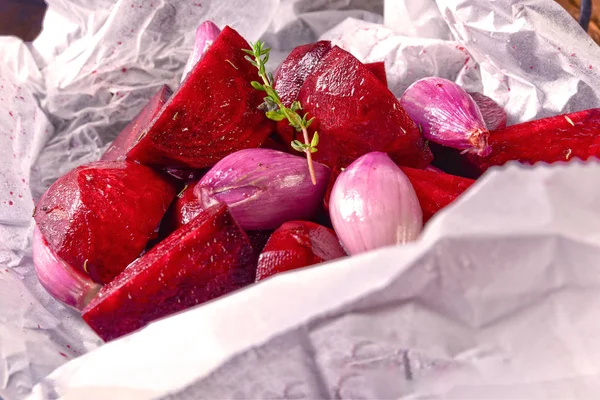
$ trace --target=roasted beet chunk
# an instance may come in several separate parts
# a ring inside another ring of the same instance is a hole
[[[171,95],[173,93],[168,86],[163,85],[160,89],[149,101],[141,111],[120,133],[103,155],[101,159],[106,161],[113,160],[124,160],[127,153],[140,137],[145,130],[149,127],[152,121],[160,111]]]
[[[375,62],[371,63],[364,64],[385,86],[387,86],[387,79],[385,67],[385,63],[383,62]]]
[[[432,158],[430,150],[426,147],[417,127],[394,96],[369,69],[349,53],[335,46],[323,58],[313,73],[308,76],[299,94],[299,100],[305,112],[316,119],[310,127],[311,131],[318,130],[320,137],[318,152],[314,153],[313,158],[333,168],[337,164],[345,166],[360,156],[373,151],[383,151],[388,153],[392,159],[402,165],[420,168],[427,166]]]
[[[273,124],[258,107],[263,101],[264,94],[251,86],[250,82],[258,79],[256,69],[244,58],[245,54],[241,49],[249,49],[248,43],[233,29],[226,26],[215,42],[163,108],[148,131],[129,152],[127,157],[147,165],[198,169],[210,167],[227,155],[241,149],[257,147],[264,141],[273,129]]]
[[[57,180],[40,199],[34,216],[41,233],[48,243],[49,247],[61,258],[75,268],[89,275],[96,282],[104,284],[109,282],[122,271],[142,252],[175,195],[175,187],[166,177],[145,166],[126,161],[100,161],[76,168]]]
[[[434,214],[451,203],[473,184],[475,180],[460,177],[432,170],[422,170],[404,167],[400,167],[410,180],[419,201],[423,214],[423,223],[426,223]]]
[[[333,230],[312,222],[304,221],[291,221],[285,223],[272,234],[260,256],[256,275],[257,281],[278,273],[300,268],[345,256],[345,252],[342,248]]]
[[[108,341],[137,330],[155,320],[221,296],[253,282],[255,275],[256,258],[248,238],[231,216],[225,205],[217,205],[207,210],[179,229],[170,236],[132,264],[112,282],[102,288],[100,292],[82,312],[83,318],[103,340]]]
[[[331,48],[331,43],[328,41],[321,41],[296,47],[286,58],[279,67],[274,87],[280,97],[283,104],[287,107],[291,107],[292,103],[296,100],[303,84],[308,75],[314,71],[320,61]],[[290,150],[291,149],[290,142],[295,139],[296,131],[289,124],[288,120],[284,120],[277,123],[277,133]]]
[[[538,162],[552,163],[561,161],[565,162],[576,157],[585,160],[591,157],[600,157],[600,108],[587,110],[513,125],[503,129],[491,132],[489,142],[492,148],[490,156],[484,158],[470,155],[468,158],[483,172],[492,166],[498,166],[513,160],[526,164],[534,164]]]

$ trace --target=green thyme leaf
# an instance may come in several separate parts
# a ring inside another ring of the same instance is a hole
[[[313,137],[311,141],[311,146],[312,148],[316,148],[316,147],[319,143],[319,136],[317,132],[315,131],[313,135]]]
[[[265,91],[265,87],[263,85],[256,81],[251,81],[251,84],[253,88],[258,90]]]
[[[266,114],[267,118],[268,118],[275,121],[280,121],[286,118],[281,112],[277,111],[267,111]]]
[[[305,147],[306,145],[297,140],[295,140],[291,142],[291,147],[295,150],[300,152],[304,152],[305,151]]]

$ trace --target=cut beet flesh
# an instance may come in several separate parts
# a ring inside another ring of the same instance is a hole
[[[244,58],[245,54],[241,49],[249,49],[248,43],[233,29],[226,26],[203,58],[199,61],[153,122],[148,131],[129,152],[127,157],[145,164],[163,167],[187,168],[198,169],[210,167],[227,155],[241,149],[257,147],[264,141],[274,128],[273,124],[258,107],[263,101],[264,93],[253,88],[249,82],[258,79],[257,70]]]
[[[387,79],[385,67],[385,63],[383,62],[374,62],[372,63],[368,63],[364,65],[384,84],[387,88]]]
[[[122,130],[114,141],[100,159],[108,161],[113,160],[124,160],[127,153],[140,137],[145,130],[149,127],[152,120],[156,117],[164,105],[172,94],[172,92],[168,86],[163,85],[160,89],[149,101],[137,116]]]
[[[160,237],[165,238],[192,220],[205,210],[194,193],[194,189],[199,182],[190,182],[187,187],[174,199],[161,224]],[[257,257],[261,252],[272,232],[263,230],[251,230],[246,232]]]
[[[494,130],[506,127],[507,117],[503,108],[490,98],[480,93],[469,93],[481,111],[485,123],[488,130]]]
[[[103,288],[82,312],[83,318],[103,340],[108,341],[137,330],[155,320],[229,293],[254,281],[256,258],[247,236],[234,221],[225,205],[217,205],[210,208],[174,233],[132,264],[114,280]]]
[[[393,160],[402,165],[423,168],[429,164],[432,158],[431,152],[425,145],[417,126],[409,117],[393,94],[371,73],[369,69],[349,53],[335,46],[323,58],[313,73],[308,76],[299,94],[299,100],[303,107],[303,111],[316,118],[309,130],[319,132],[320,140],[317,152],[313,154],[314,159],[332,167],[337,165],[346,166],[360,156],[373,151],[383,151],[388,153]]]
[[[476,181],[432,170],[422,170],[405,167],[401,167],[402,170],[410,180],[419,201],[423,214],[423,223],[426,223],[434,214],[451,203],[473,184]]]
[[[46,192],[38,202],[34,217],[42,235],[47,241],[49,246],[58,256],[78,270],[85,272],[96,282],[104,284],[109,282],[140,254],[153,234],[169,205],[176,194],[174,184],[164,176],[145,166],[126,161],[99,161],[75,169],[58,179]]]
[[[305,80],[315,69],[317,65],[324,56],[331,48],[331,42],[327,41],[321,41],[300,46],[292,50],[285,60],[280,65],[274,87],[279,95],[283,104],[289,108],[293,101],[297,100],[301,88]]]
[[[278,69],[274,87],[286,107],[290,107],[294,101],[298,100],[298,95],[303,84],[308,75],[316,69],[317,65],[324,56],[331,48],[331,42],[327,41],[321,41],[296,47],[286,58],[281,64]],[[288,149],[292,149],[290,145],[291,141],[295,139],[297,134],[296,130],[290,126],[288,120],[284,120],[277,123],[277,133]]]
[[[194,189],[198,182],[190,182],[185,189],[180,192],[175,198],[165,215],[161,223],[159,238],[165,238],[184,225],[188,223],[204,210],[204,209],[194,194]]]
[[[346,254],[333,230],[312,222],[302,221],[291,221],[285,223],[272,234],[259,258],[256,276],[257,281],[278,273],[300,268],[345,256]]]
[[[597,108],[513,125],[490,133],[489,143],[492,148],[490,156],[484,158],[468,155],[469,160],[476,164],[481,173],[490,167],[503,165],[507,162],[513,160],[526,164],[533,164],[537,162],[552,163],[562,161],[568,161],[574,158],[586,159],[600,156],[600,108]]]

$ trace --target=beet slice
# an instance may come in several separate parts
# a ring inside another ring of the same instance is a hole
[[[368,63],[364,65],[384,84],[387,88],[387,79],[385,67],[385,63],[383,62],[374,62],[372,63]]]
[[[204,209],[194,194],[194,189],[198,182],[189,182],[185,188],[181,191],[180,191],[171,204],[161,223],[159,237],[164,239],[199,215]]]
[[[468,93],[473,99],[475,101],[481,112],[485,123],[488,130],[494,130],[506,127],[507,117],[503,108],[492,99],[480,93]]]
[[[281,64],[278,70],[277,77],[274,84],[275,89],[279,95],[282,102],[286,107],[290,107],[293,101],[297,100],[300,90],[306,78],[313,72],[320,61],[331,48],[331,41],[320,41],[318,42],[295,47]]]
[[[425,223],[437,212],[451,203],[472,185],[476,182],[471,179],[460,177],[429,169],[425,170],[401,167],[402,170],[410,180],[419,201],[423,214],[423,223]]]
[[[304,221],[291,221],[285,223],[272,234],[259,258],[256,274],[256,281],[261,280],[278,273],[300,268],[326,261],[346,256],[346,253],[341,246],[338,239],[333,230],[312,222]]]
[[[500,166],[512,160],[525,164],[534,164],[538,162],[552,163],[561,161],[565,162],[575,158],[586,160],[591,157],[600,157],[600,108],[596,108],[564,115],[541,119],[510,126],[490,133],[489,143],[492,148],[491,154],[486,158],[468,155],[468,159],[472,162],[483,172],[492,166]]]
[[[420,168],[427,166],[432,158],[431,152],[425,145],[417,126],[409,117],[393,94],[377,78],[370,70],[347,51],[334,46],[321,60],[314,72],[308,76],[299,94],[299,99],[305,112],[316,119],[311,126],[311,131],[318,130],[320,137],[318,152],[314,153],[313,158],[333,168],[337,164],[345,166],[360,156],[373,151],[383,151],[388,153],[393,160],[402,165]]]
[[[208,209],[160,243],[149,252],[134,262],[114,280],[103,288],[82,312],[83,319],[103,340],[108,341],[132,332],[155,320],[219,297],[254,282],[256,258],[247,236],[233,219],[225,205],[217,205]]]
[[[318,42],[299,46],[292,50],[279,67],[277,71],[277,76],[274,83],[274,87],[283,103],[286,107],[290,107],[294,101],[298,100],[298,95],[304,82],[308,75],[314,71],[320,61],[331,48],[331,41],[320,41]],[[300,139],[295,129],[290,126],[288,120],[284,120],[277,123],[276,130],[278,135],[286,146],[287,152],[294,152],[289,143],[296,139]]]
[[[102,156],[100,160],[124,160],[128,151],[137,141],[145,130],[149,127],[151,122],[159,112],[172,94],[171,89],[164,84],[159,90],[149,101],[136,117],[123,129],[111,145]]]
[[[275,127],[259,108],[265,94],[251,87],[250,82],[258,79],[257,70],[244,58],[245,54],[241,49],[249,49],[248,43],[235,31],[229,27],[225,27],[214,43],[193,69],[153,122],[148,131],[129,152],[127,157],[143,164],[165,167],[200,169],[210,167],[227,155],[241,149],[258,147]]]
[[[163,175],[145,166],[126,161],[99,161],[74,169],[60,178],[47,190],[38,203],[34,216],[40,231],[50,247],[58,256],[78,270],[88,273],[95,282],[105,284],[109,282],[140,254],[151,237],[176,193],[173,183]]]

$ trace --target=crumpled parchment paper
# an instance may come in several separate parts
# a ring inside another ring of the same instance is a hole
[[[12,37],[0,39],[0,398],[14,400],[31,395],[32,399],[261,398],[451,398],[504,399],[597,398],[600,366],[600,323],[594,313],[599,307],[597,263],[599,250],[600,165],[571,163],[567,166],[510,167],[491,171],[461,199],[429,223],[421,241],[282,275],[214,302],[158,322],[135,334],[104,346],[76,314],[57,304],[37,283],[31,260],[32,213],[34,202],[56,178],[76,166],[96,159],[162,83],[175,87],[192,47],[195,27],[205,19],[232,26],[251,42],[262,37],[273,49],[272,70],[295,45],[328,38],[364,61],[385,61],[391,90],[398,96],[413,80],[430,75],[442,76],[490,96],[506,108],[510,123],[600,106],[600,50],[567,13],[551,0],[516,1],[432,0],[423,1],[311,0],[205,1],[162,0],[51,0],[41,36],[29,46]]]

